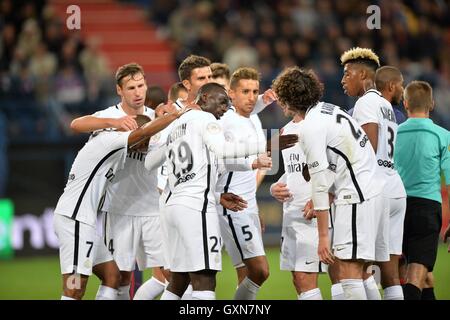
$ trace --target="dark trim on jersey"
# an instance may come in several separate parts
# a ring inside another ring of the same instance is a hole
[[[91,173],[79,197],[72,215],[71,218],[75,220],[76,217],[80,206],[86,192],[89,186],[97,172],[105,161],[115,153],[120,150],[124,149],[124,147],[121,147],[110,152],[103,158],[100,160]]]
[[[239,252],[242,260],[244,260],[244,258],[242,250],[239,242],[237,236],[232,219],[231,215],[229,215],[227,216],[228,220],[228,223],[230,227],[234,241]]]
[[[322,267],[322,263],[323,262],[319,261],[319,272],[318,270],[319,273],[323,272]]]
[[[352,204],[352,259],[357,259],[357,237],[356,220],[357,208],[357,204]]]
[[[172,192],[170,191],[165,201],[166,205],[168,201],[172,194]]]
[[[366,95],[366,94],[371,92],[376,94],[381,97],[382,97],[382,95],[374,89],[370,89],[366,91],[363,95],[363,96]]]
[[[117,104],[116,103],[115,108],[119,110],[119,108]]]
[[[358,193],[360,200],[360,202],[364,202],[365,200],[362,192],[356,179],[356,177],[350,162],[346,155],[339,150],[333,147],[328,146],[326,147],[342,157],[345,160],[347,167],[349,170],[352,181]]]
[[[208,196],[210,189],[211,164],[209,152],[208,148],[206,146],[206,152],[208,164],[207,165],[207,185],[204,194],[204,198],[203,207],[201,212],[202,218],[202,227],[203,245],[204,255],[205,269],[209,269],[210,268],[209,263],[209,255],[207,231],[206,213],[208,205]]]
[[[227,193],[230,185],[233,173],[234,172],[229,172],[226,183],[224,187],[224,193]],[[227,214],[227,210],[224,206],[223,208],[223,215],[226,215]]]
[[[77,271],[78,262],[79,246],[79,236],[80,222],[75,220],[75,224],[74,241],[74,255],[73,264],[74,268],[73,272],[76,273]]]
[[[106,247],[107,243],[107,237],[106,233],[107,225],[107,214],[109,213],[105,212],[103,213],[105,213],[104,216],[104,243]]]
[[[185,108],[177,102],[179,101],[175,101],[175,104],[181,109]]]
[[[332,207],[330,207],[329,210],[329,214],[331,226],[332,229],[334,229],[334,226],[332,212]]]

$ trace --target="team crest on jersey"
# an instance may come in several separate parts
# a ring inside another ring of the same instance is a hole
[[[212,134],[216,134],[220,132],[221,130],[221,128],[219,124],[212,122],[207,125],[207,129],[208,133]]]

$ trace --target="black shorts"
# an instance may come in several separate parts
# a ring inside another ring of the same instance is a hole
[[[441,203],[435,201],[423,198],[407,197],[407,204],[404,225],[403,248],[403,253],[406,259],[407,263],[418,263],[424,265],[430,273],[432,271],[436,260],[438,245],[440,231],[442,223]]]

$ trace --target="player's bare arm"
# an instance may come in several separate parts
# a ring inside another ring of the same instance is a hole
[[[377,151],[378,139],[378,124],[376,123],[368,123],[361,126],[366,133],[373,148],[376,154]]]
[[[315,213],[317,220],[319,236],[318,254],[320,259],[323,263],[330,264],[334,264],[334,257],[331,251],[330,246],[328,228],[328,214],[329,216],[328,210],[316,210]]]
[[[291,198],[293,196],[292,195],[287,187],[287,184],[283,182],[277,182],[271,186],[270,191],[273,197],[280,202],[284,202]]]
[[[168,114],[162,116],[150,122],[135,130],[129,135],[128,140],[128,146],[132,146],[136,144],[142,140],[149,138],[160,131],[164,129],[171,123],[187,111],[189,109],[185,108],[184,109]]]
[[[258,158],[256,158],[252,164],[252,169],[271,169],[272,165],[272,158],[266,153],[259,155]]]
[[[109,128],[113,128],[124,131],[129,131],[134,130],[138,128],[137,122],[135,120],[135,116],[127,115],[120,118],[102,118],[90,115],[79,117],[73,120],[70,126],[73,131],[77,133],[87,133],[98,130]]]

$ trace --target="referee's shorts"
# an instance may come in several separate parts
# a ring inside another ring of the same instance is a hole
[[[417,263],[425,266],[429,272],[433,271],[434,265],[436,260],[440,230],[442,225],[442,220],[441,203],[428,199],[413,197],[407,197],[407,204],[404,225],[403,248],[403,253],[406,258],[407,263]]]

